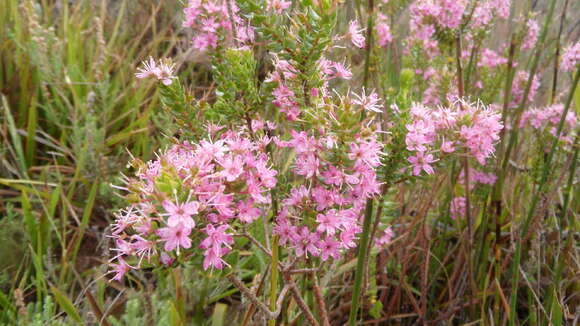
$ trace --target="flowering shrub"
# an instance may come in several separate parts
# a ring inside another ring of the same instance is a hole
[[[264,151],[264,145],[252,141],[241,133],[228,132],[220,140],[205,140],[197,144],[185,142],[174,145],[156,159],[146,163],[136,160],[131,163],[137,172],[136,178],[127,180],[125,188],[130,192],[129,197],[134,203],[117,215],[112,234],[116,241],[119,266],[125,266],[127,259],[134,256],[136,264],[133,268],[139,268],[144,261],[151,264],[152,257],[165,265],[179,258],[195,254],[197,246],[203,250],[204,268],[214,267],[220,269],[226,264],[222,258],[229,250],[233,242],[232,233],[241,225],[250,223],[262,216],[264,207],[271,202],[268,191],[276,185],[276,171],[268,167],[268,158]],[[128,269],[124,268],[117,271],[115,278],[119,280]],[[192,246],[192,238],[204,238],[199,244]]]

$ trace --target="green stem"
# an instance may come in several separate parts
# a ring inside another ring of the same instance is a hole
[[[368,85],[368,83],[370,72],[370,59],[373,46],[373,36],[374,14],[374,0],[369,0],[368,16],[367,25],[366,48],[365,61],[363,81],[363,86],[365,89]]]
[[[359,305],[359,299],[360,299],[363,280],[365,262],[367,257],[367,244],[369,240],[370,227],[371,223],[373,206],[373,201],[368,199],[366,206],[361,239],[359,243],[357,255],[357,266],[355,274],[355,280],[352,293],[352,300],[348,323],[349,326],[355,326],[357,318]]]

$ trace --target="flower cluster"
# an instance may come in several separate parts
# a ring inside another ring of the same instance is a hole
[[[378,39],[378,45],[382,47],[384,47],[390,43],[392,42],[393,38],[390,27],[387,20],[387,16],[381,13],[379,13],[377,21],[376,30],[377,35]]]
[[[116,279],[120,279],[128,270],[126,261],[134,261],[132,268],[138,268],[143,260],[150,261],[157,258],[163,263],[167,263],[178,257],[181,251],[191,249],[196,238],[205,237],[198,247],[204,250],[204,269],[211,267],[221,269],[225,263],[222,258],[229,251],[233,241],[231,232],[240,225],[253,222],[264,213],[264,207],[270,203],[269,191],[277,184],[276,171],[268,167],[268,158],[264,151],[265,142],[254,142],[242,134],[228,131],[217,141],[201,141],[198,145],[186,142],[174,145],[155,160],[145,163],[135,160],[133,166],[137,168],[136,178],[126,180],[127,185],[119,188],[130,192],[127,197],[135,203],[117,214],[111,231],[116,243]]]
[[[214,49],[218,46],[218,42],[235,42],[242,46],[252,42],[254,38],[254,29],[242,18],[238,15],[239,9],[234,1],[222,0],[223,1],[215,0],[206,1],[198,0],[190,0],[188,5],[184,10],[185,18],[183,24],[184,27],[192,28],[194,32],[192,43],[193,48],[201,51],[205,51],[209,49]]]
[[[450,206],[450,212],[451,218],[455,220],[456,219],[465,216],[467,207],[466,202],[466,198],[461,196],[460,197],[456,197],[451,201]]]
[[[570,71],[575,68],[580,61],[580,42],[576,42],[575,44],[569,46],[565,49],[561,59],[561,69],[564,71]]]
[[[510,106],[512,108],[519,106],[523,99],[526,86],[529,79],[529,73],[524,71],[518,71],[513,80],[512,85],[512,90]],[[527,98],[528,102],[532,102],[534,99],[540,84],[539,76],[535,75],[532,82]]]
[[[535,45],[538,39],[538,35],[540,30],[539,24],[535,20],[531,19],[527,22],[526,26],[527,28],[527,33],[522,44],[522,48],[523,50],[527,50],[532,49]]]
[[[501,65],[507,64],[508,61],[507,58],[501,56],[491,49],[486,48],[482,51],[480,60],[477,65],[479,66],[477,67],[483,67],[494,68]]]
[[[477,170],[473,168],[469,168],[469,189],[467,190],[472,190],[477,184],[490,185],[496,184],[497,176],[493,173],[488,173]],[[465,171],[466,170],[462,169],[459,176],[459,179],[462,184],[465,184]]]
[[[547,130],[552,136],[556,135],[558,125],[564,110],[564,106],[561,104],[556,104],[542,108],[534,108],[524,112],[520,121],[520,128],[529,125],[538,130]],[[568,111],[565,120],[564,129],[560,139],[568,143],[573,143],[573,137],[572,133],[578,124],[578,121],[576,115],[573,111]]]
[[[431,164],[436,161],[435,154],[440,153],[454,153],[467,154],[475,158],[481,165],[485,164],[487,158],[491,156],[495,149],[494,146],[499,137],[499,133],[502,128],[501,118],[499,114],[480,104],[472,104],[459,100],[448,108],[440,107],[436,109],[431,109],[419,104],[414,104],[411,110],[412,122],[406,126],[408,131],[406,138],[407,149],[415,154],[407,159],[412,165],[414,175],[418,175],[423,171],[429,174],[433,174],[434,170]]]
[[[274,98],[272,103],[282,111],[290,122],[297,120],[301,113],[300,106],[295,94],[295,90],[299,91],[303,89],[302,82],[298,77],[299,72],[290,61],[281,59],[276,54],[274,57],[274,70],[270,73],[265,82],[278,84],[272,92]],[[334,62],[321,57],[318,66],[322,79],[326,82],[321,89],[313,88],[310,91],[311,95],[315,97],[321,94],[327,93],[327,82],[334,78],[349,79],[352,77],[351,71],[343,64],[339,62]]]
[[[490,1],[478,1],[475,8],[473,12],[472,20],[471,24],[473,28],[481,28],[489,24],[493,20],[494,14],[501,18],[505,19],[509,17],[510,5],[510,0],[492,0]]]
[[[296,155],[293,171],[297,176],[302,176],[302,182],[292,187],[287,197],[282,200],[282,205],[273,233],[279,236],[280,244],[285,245],[292,249],[297,256],[319,256],[324,261],[330,258],[339,258],[341,251],[355,246],[355,237],[361,230],[359,223],[366,201],[380,191],[375,169],[380,163],[380,144],[373,138],[358,138],[352,142],[344,155],[332,137],[321,135],[316,137],[305,132],[292,131],[290,141],[276,141],[280,147],[292,149]]]

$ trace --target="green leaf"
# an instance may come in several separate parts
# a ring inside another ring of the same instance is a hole
[[[51,286],[51,291],[55,297],[57,302],[61,308],[67,315],[78,323],[83,325],[82,319],[79,313],[76,309],[73,304],[67,296],[57,288],[55,286]]]
[[[369,313],[373,318],[377,319],[381,317],[383,309],[383,305],[381,301],[379,300],[377,300],[369,311]]]
[[[228,305],[222,303],[219,303],[215,304],[214,309],[212,316],[212,326],[223,326],[225,321],[226,313],[228,306]]]

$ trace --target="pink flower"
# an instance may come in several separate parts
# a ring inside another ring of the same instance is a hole
[[[161,81],[166,86],[170,85],[175,77],[173,74],[175,65],[168,60],[162,60],[158,65],[152,57],[150,57],[148,62],[146,61],[143,62],[143,68],[138,68],[138,71],[135,75],[137,78],[142,79],[153,77]]]
[[[212,0],[208,1],[190,0],[188,7],[184,9],[185,19],[182,26],[193,29],[194,34],[192,41],[192,47],[202,52],[211,49],[217,48],[218,38],[221,46],[236,45],[241,49],[246,48],[250,42],[254,41],[254,28],[244,19],[238,14],[239,10],[235,3],[232,3],[229,9],[225,1]],[[275,1],[278,7],[286,5],[286,1]],[[234,29],[236,32],[234,36]]]
[[[138,73],[135,74],[136,78],[143,79],[156,76],[157,64],[155,60],[151,57],[149,57],[149,61],[144,61],[142,62],[143,66],[143,68],[138,68]]]
[[[172,251],[176,249],[179,254],[179,248],[189,249],[191,246],[191,240],[189,237],[191,230],[190,228],[187,228],[180,224],[177,225],[177,226],[161,228],[157,230],[158,235],[161,237],[161,241],[165,242],[164,249],[167,251]]]
[[[342,223],[340,218],[335,209],[331,209],[325,214],[318,214],[316,221],[318,224],[317,231],[321,233],[325,233],[325,232],[329,235],[334,235],[337,231]]]
[[[515,76],[513,80],[512,87],[512,100],[510,103],[510,107],[512,108],[516,107],[522,102],[525,90],[526,85],[529,78],[529,73],[522,71],[518,71]],[[532,84],[527,99],[529,103],[533,101],[537,91],[540,87],[540,83],[539,76],[535,75],[532,81]]]
[[[114,275],[111,280],[122,281],[124,277],[124,276],[131,268],[120,256],[117,260],[118,264],[110,264],[113,268],[114,269],[108,273],[113,273]]]
[[[283,200],[283,204],[287,206],[300,206],[309,196],[309,190],[303,185],[291,189],[291,193],[289,197]]]
[[[137,170],[136,177],[127,181],[131,187],[125,187],[139,202],[119,212],[112,231],[116,242],[115,259],[123,257],[137,257],[139,262],[138,267],[143,259],[156,263],[171,265],[171,256],[167,252],[191,248],[194,240],[190,236],[195,226],[200,225],[208,236],[200,244],[203,250],[205,267],[222,268],[226,265],[222,257],[228,252],[233,241],[232,235],[228,233],[229,225],[224,223],[237,217],[243,222],[251,222],[261,215],[262,206],[270,203],[268,191],[276,185],[276,171],[268,166],[268,156],[265,151],[265,142],[261,140],[251,140],[245,133],[226,130],[219,135],[220,129],[216,127],[213,136],[222,138],[215,141],[202,141],[198,144],[184,142],[173,145],[166,151],[158,155],[156,160],[144,164],[140,162],[134,166]],[[176,200],[166,200],[159,203],[160,198],[165,198],[170,191],[175,191]],[[157,251],[161,247],[159,261],[150,259]],[[189,196],[184,202],[179,202],[179,197]]]
[[[323,177],[323,182],[337,186],[341,186],[343,184],[344,180],[344,176],[342,172],[333,165],[330,165],[325,171],[321,173],[322,179]]]
[[[348,155],[349,159],[362,163],[366,164],[371,167],[378,167],[381,163],[379,153],[380,155],[381,144],[380,144],[374,140],[370,140],[368,141],[363,141],[355,142],[351,143],[350,148]]]
[[[492,50],[485,48],[482,52],[480,60],[477,65],[479,66],[477,67],[486,67],[493,68],[502,65],[507,64],[508,60],[507,59],[503,57],[498,55],[497,53]]]
[[[354,241],[356,237],[356,233],[361,232],[355,228],[351,228],[353,229],[347,229],[340,233],[341,246],[346,249],[356,247],[356,243]]]
[[[433,159],[433,155],[429,154],[425,155],[424,152],[418,152],[413,156],[409,157],[408,160],[413,166],[413,175],[419,175],[422,170],[429,174],[433,174],[434,170],[430,164],[437,161]]]
[[[450,210],[452,219],[456,219],[459,217],[464,217],[466,213],[466,201],[465,197],[455,197],[451,202]]]
[[[147,258],[148,263],[151,259],[151,255],[156,252],[155,243],[154,241],[150,241],[144,238],[137,234],[132,236],[132,240],[136,240],[130,244],[134,251],[135,249],[135,255],[139,257],[139,266],[143,258]]]
[[[279,15],[280,14],[286,9],[290,7],[292,3],[290,2],[292,1],[278,0],[268,0],[267,3],[267,10],[274,10],[275,13]]]
[[[162,252],[159,258],[161,263],[166,266],[170,266],[173,264],[174,260],[174,259],[165,252]]]
[[[243,162],[240,156],[236,156],[234,157],[230,156],[219,163],[222,165],[223,169],[221,173],[222,176],[225,177],[228,182],[232,182],[236,180],[243,172]]]
[[[247,201],[240,201],[238,205],[238,217],[241,221],[245,223],[249,223],[255,220],[260,217],[261,213],[260,209],[253,206],[254,203],[252,199]]]
[[[376,26],[376,30],[378,39],[378,45],[382,47],[384,47],[388,44],[392,42],[393,38],[390,28],[387,22],[387,17],[383,14],[379,14],[378,18],[378,22]]]
[[[116,222],[112,224],[112,236],[116,236],[123,232],[127,228],[132,226],[139,221],[139,217],[136,213],[134,206],[131,206],[126,209],[122,209],[118,212],[114,214],[116,218]]]
[[[353,103],[362,107],[366,110],[375,112],[380,113],[382,112],[381,107],[382,109],[382,105],[378,103],[380,103],[380,99],[376,93],[374,92],[367,96],[364,89],[363,90],[361,94],[361,95],[354,94],[356,98],[356,99],[353,100]]]
[[[575,44],[569,46],[565,49],[561,59],[561,69],[564,71],[570,71],[575,68],[580,60],[580,42],[576,42]]]
[[[332,238],[331,237],[327,237],[327,238],[319,242],[318,249],[319,247],[321,260],[324,261],[328,260],[331,257],[335,259],[339,259],[340,257],[340,243]]]
[[[279,242],[281,245],[285,245],[288,243],[293,243],[298,241],[298,235],[296,227],[290,224],[287,219],[278,218],[275,225],[273,229],[273,233],[279,236]]]
[[[259,160],[261,161],[258,161],[255,167],[257,176],[260,180],[262,185],[268,188],[273,188],[277,183],[276,175],[279,173],[275,170],[267,167],[267,162],[263,160]]]
[[[203,33],[197,35],[193,37],[192,42],[192,47],[202,52],[207,50],[208,48],[212,48],[212,49],[217,47],[217,41],[218,39],[216,35],[212,33]]]
[[[234,241],[233,236],[225,232],[231,227],[226,224],[221,225],[216,228],[212,224],[208,224],[204,230],[207,236],[200,244],[200,248],[207,249],[213,247],[219,247],[224,246],[229,247]]]
[[[295,171],[298,175],[302,175],[306,178],[311,178],[318,173],[319,162],[318,158],[314,155],[307,155],[303,157],[303,160],[297,160],[296,165]]]
[[[454,144],[452,141],[443,141],[441,146],[441,150],[446,153],[451,153],[455,151]]]
[[[334,62],[336,63],[333,63],[333,67],[335,70],[334,76],[343,79],[348,80],[352,78],[352,74],[350,70],[342,63],[338,62]]]
[[[174,227],[180,224],[187,228],[191,229],[195,227],[195,222],[192,217],[192,215],[196,215],[200,206],[198,202],[193,201],[180,204],[178,202],[174,203],[166,199],[163,203],[163,207],[167,212],[168,217],[167,223],[170,227]]]
[[[491,0],[491,3],[494,8],[495,9],[498,16],[504,19],[508,18],[509,16],[510,9],[511,5],[511,0]]]
[[[376,245],[380,247],[384,246],[390,243],[392,240],[394,236],[394,233],[391,227],[387,227],[384,231],[382,236],[379,237],[376,242]]]
[[[537,22],[536,21],[531,19],[527,23],[527,34],[522,45],[522,49],[524,50],[528,50],[534,47],[538,39],[538,35],[540,30],[540,28]]]
[[[363,48],[365,45],[365,38],[362,34],[363,29],[361,29],[359,24],[356,20],[352,20],[349,24],[348,32],[345,36],[345,38],[351,41],[353,45],[359,48]]]
[[[338,194],[332,191],[326,189],[322,187],[315,187],[311,192],[311,196],[317,204],[315,208],[319,211],[325,210],[335,204],[336,197],[338,197]]]
[[[204,257],[203,267],[205,271],[210,267],[218,269],[222,269],[224,266],[230,266],[221,258],[230,251],[228,248],[216,247],[211,247],[204,252]]]
[[[424,134],[416,132],[409,132],[405,140],[407,147],[408,150],[413,151],[424,151],[428,148],[424,145],[431,143],[430,142]]]
[[[493,10],[494,8],[490,1],[483,3],[478,3],[473,13],[472,20],[472,24],[473,28],[481,28],[487,25],[492,21],[493,17]]]
[[[307,227],[303,227],[299,230],[297,239],[294,245],[295,252],[298,257],[305,256],[307,257],[309,253],[314,256],[318,256],[320,252],[317,246],[319,241],[319,235],[314,232],[310,232]]]

